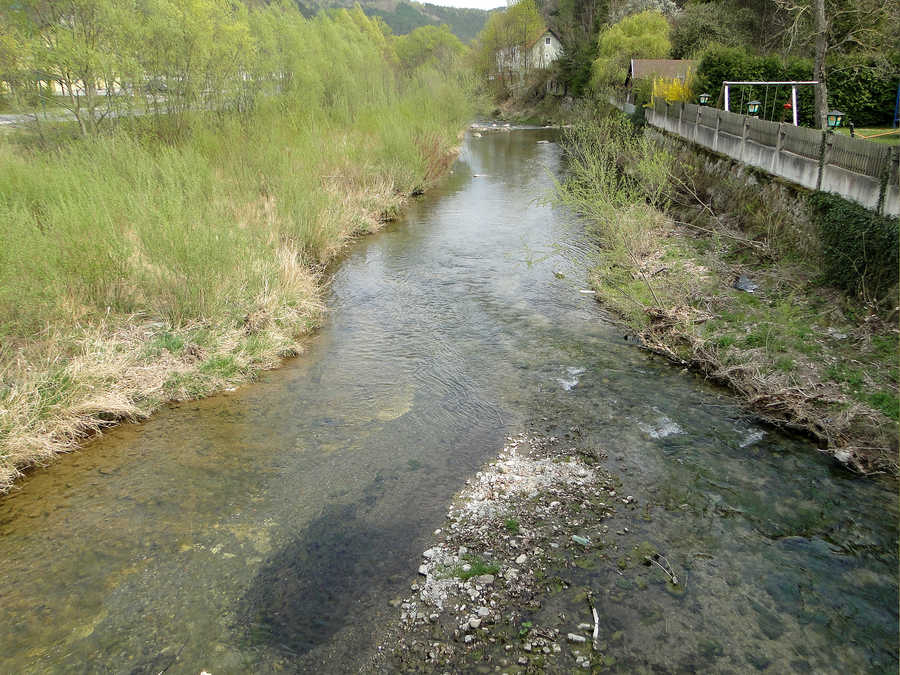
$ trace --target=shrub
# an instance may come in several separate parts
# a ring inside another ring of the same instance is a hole
[[[823,247],[823,268],[826,281],[851,293],[872,300],[879,300],[898,283],[898,220],[877,215],[861,206],[834,195],[823,193],[814,193],[810,198],[814,217],[818,225]]]

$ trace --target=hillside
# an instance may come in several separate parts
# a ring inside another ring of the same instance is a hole
[[[470,43],[482,29],[490,12],[485,10],[462,8],[445,7],[427,3],[409,2],[405,0],[363,0],[359,3],[367,16],[377,16],[383,19],[395,34],[406,34],[421,26],[447,24],[452,32],[464,43]],[[314,15],[318,10],[338,7],[351,7],[357,3],[353,0],[296,0],[298,6],[306,15]]]

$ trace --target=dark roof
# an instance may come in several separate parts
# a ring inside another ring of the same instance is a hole
[[[649,59],[631,59],[630,79],[647,79],[655,77],[670,79],[678,78],[684,80],[689,70],[696,70],[699,62],[695,60]]]

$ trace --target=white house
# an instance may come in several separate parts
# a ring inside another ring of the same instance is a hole
[[[563,49],[562,43],[556,34],[551,29],[546,29],[534,40],[525,46],[524,53],[526,58],[522,58],[523,51],[519,45],[499,50],[497,54],[497,68],[499,72],[505,73],[515,72],[522,75],[531,70],[547,68],[562,55]]]

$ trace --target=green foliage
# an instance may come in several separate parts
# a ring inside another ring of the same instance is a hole
[[[671,52],[672,58],[691,58],[709,44],[729,46],[747,45],[751,41],[754,19],[752,9],[730,2],[700,2],[687,4],[674,20],[671,35],[672,48]]]
[[[863,54],[834,56],[829,62],[827,74],[828,79],[829,107],[844,111],[848,120],[858,126],[889,124],[892,116],[897,84],[896,78],[875,67],[876,58]],[[775,55],[762,56],[750,53],[743,47],[726,47],[714,45],[703,50],[697,73],[698,90],[714,94],[720,91],[722,82],[728,80],[785,81],[812,79],[813,65],[809,59],[793,58],[786,61]],[[790,100],[790,87],[769,87],[768,93],[764,87],[732,88],[732,109],[736,110],[741,100],[745,102],[755,99],[768,103],[762,117],[779,121],[783,104]],[[813,126],[814,107],[813,101],[814,93],[812,87],[798,87],[798,108],[801,125]]]
[[[828,74],[829,109],[836,109],[846,112],[846,123],[852,122],[857,127],[869,126],[891,125],[898,83],[897,75],[877,68],[876,57],[865,54],[858,55],[843,55],[830,60]]]
[[[896,290],[900,260],[898,252],[898,220],[877,215],[861,206],[834,195],[819,192],[810,196],[810,200],[823,244],[823,273],[826,281],[853,294],[872,300],[880,300],[890,291],[894,292],[892,302],[896,302]]]
[[[518,533],[520,529],[519,522],[515,519],[510,518],[505,521],[504,526],[507,531],[511,533]]]
[[[448,26],[444,25],[439,27],[431,26],[425,26],[414,30],[408,35],[396,38],[396,50],[401,64],[408,72],[424,66],[433,67],[443,72],[448,72],[454,68],[458,60],[466,51],[465,47],[456,36],[451,33]]]
[[[21,148],[16,137],[0,142],[0,334],[25,336],[43,325],[92,324],[106,315],[121,316],[137,313],[166,320],[173,328],[199,318],[225,325],[244,320],[267,291],[296,308],[309,301],[283,257],[292,254],[313,265],[328,259],[352,230],[348,200],[353,194],[411,192],[432,179],[470,111],[457,73],[437,73],[428,64],[396,73],[392,45],[362,11],[340,12],[308,21],[294,9],[272,6],[249,12],[240,32],[253,38],[253,61],[244,63],[251,77],[253,103],[242,110],[191,111],[119,119],[115,130],[85,142],[64,142],[51,154]],[[207,96],[223,101],[244,84],[214,81],[225,90]],[[331,189],[335,177],[344,180],[339,199]],[[148,47],[145,59],[163,59]],[[186,24],[204,24],[203,14]],[[274,81],[264,74],[281,73]]]
[[[556,66],[560,81],[565,82],[567,86],[567,92],[576,97],[582,97],[587,90],[590,82],[593,62],[597,59],[597,41],[591,38],[570,40],[566,46],[560,59],[556,62]]]
[[[625,17],[619,22],[601,31],[598,37],[598,56],[592,67],[592,88],[597,89],[624,83],[630,58],[666,58],[671,48],[669,37],[669,23],[663,14],[658,11],[648,10],[643,12]]]
[[[470,570],[463,570],[461,565],[453,571],[453,575],[463,580],[467,580],[471,578],[487,574],[496,575],[499,571],[499,566],[495,563],[489,563],[479,556],[472,554],[468,554],[463,558],[470,566]]]
[[[700,63],[697,70],[697,90],[708,92],[715,95],[721,91],[723,81],[733,80],[773,81],[796,80],[809,80],[812,76],[812,62],[803,60],[795,60],[785,63],[780,57],[773,55],[763,56],[752,54],[742,47],[724,47],[720,45],[714,45],[707,48],[700,56]],[[731,109],[736,111],[751,100],[756,99],[764,103],[766,109],[760,116],[766,119],[780,120],[784,104],[790,100],[791,91],[789,87],[769,88],[747,86],[731,90]],[[798,108],[802,123],[812,126],[813,117],[813,91],[811,87],[799,87],[798,92]]]
[[[484,28],[478,36],[474,47],[473,62],[476,71],[486,79],[491,76],[497,75],[496,83],[503,88],[514,69],[515,71],[527,47],[544,32],[546,26],[534,0],[520,0],[504,11],[491,14]]]

